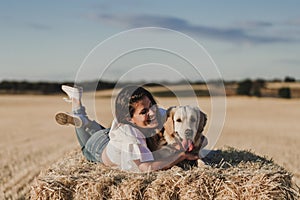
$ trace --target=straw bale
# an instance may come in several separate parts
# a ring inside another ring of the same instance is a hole
[[[41,172],[32,186],[31,195],[31,199],[135,199],[234,199],[299,199],[299,187],[292,182],[292,174],[269,159],[256,155],[250,151],[238,150],[231,148],[225,148],[213,152],[204,159],[206,165],[199,167],[191,165],[187,162],[168,170],[146,173],[132,173],[110,168],[103,165],[86,161],[80,151],[74,151],[70,153],[49,168]]]

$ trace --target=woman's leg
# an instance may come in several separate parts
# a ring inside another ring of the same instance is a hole
[[[80,127],[75,127],[75,132],[83,154],[86,158],[87,160],[95,162],[101,162],[102,164],[102,160],[101,156],[103,151],[105,147],[109,141],[108,132],[105,128],[95,121],[93,120],[94,121],[89,120],[87,116],[85,111],[85,107],[82,106],[72,112],[75,116],[80,118],[82,122],[82,126]]]
[[[92,135],[96,132],[105,128],[95,121],[93,120],[94,121],[89,120],[87,116],[85,111],[85,107],[82,106],[78,109],[73,111],[74,114],[81,119],[82,123],[82,126],[80,127],[75,128],[76,133],[78,141],[82,149],[83,148],[84,148],[87,142]]]
[[[97,162],[103,163],[102,156],[102,154],[109,141],[110,140],[108,135],[109,131],[109,129],[103,129],[96,132],[90,137],[85,146],[82,150],[83,154],[87,159],[87,160]]]
[[[82,105],[81,98],[83,89],[79,87],[73,87],[63,85],[62,90],[67,94],[69,99],[66,99],[67,102],[72,102],[72,109],[73,115],[66,113],[59,113],[55,116],[58,123],[63,125],[67,124],[73,124],[75,127],[76,134],[84,156],[90,161],[98,162],[102,162],[101,156],[104,149],[109,141],[108,132],[105,128],[98,123],[94,121],[89,120],[86,113],[85,109]]]

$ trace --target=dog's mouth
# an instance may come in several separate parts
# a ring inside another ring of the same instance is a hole
[[[192,140],[190,139],[183,139],[181,143],[183,148],[184,148],[185,151],[191,152],[193,150],[194,146],[194,144]]]

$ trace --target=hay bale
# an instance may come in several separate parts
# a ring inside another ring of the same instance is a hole
[[[295,199],[299,198],[299,187],[292,182],[292,175],[284,169],[276,164],[271,160],[258,156],[248,151],[242,151],[229,148],[216,151],[208,156],[205,160],[207,165],[200,167],[191,166],[186,163],[179,166],[175,166],[168,170],[148,173],[131,173],[109,168],[101,164],[96,164],[86,161],[79,150],[72,152],[63,159],[41,173],[36,179],[31,191],[31,199],[136,199]]]

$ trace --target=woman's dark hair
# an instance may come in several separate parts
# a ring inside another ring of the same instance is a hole
[[[121,123],[128,123],[128,119],[132,118],[135,110],[133,104],[141,100],[146,96],[148,97],[152,104],[152,105],[156,105],[157,104],[155,100],[150,92],[144,88],[139,86],[127,86],[120,91],[116,98],[115,105],[115,114],[118,122]]]

